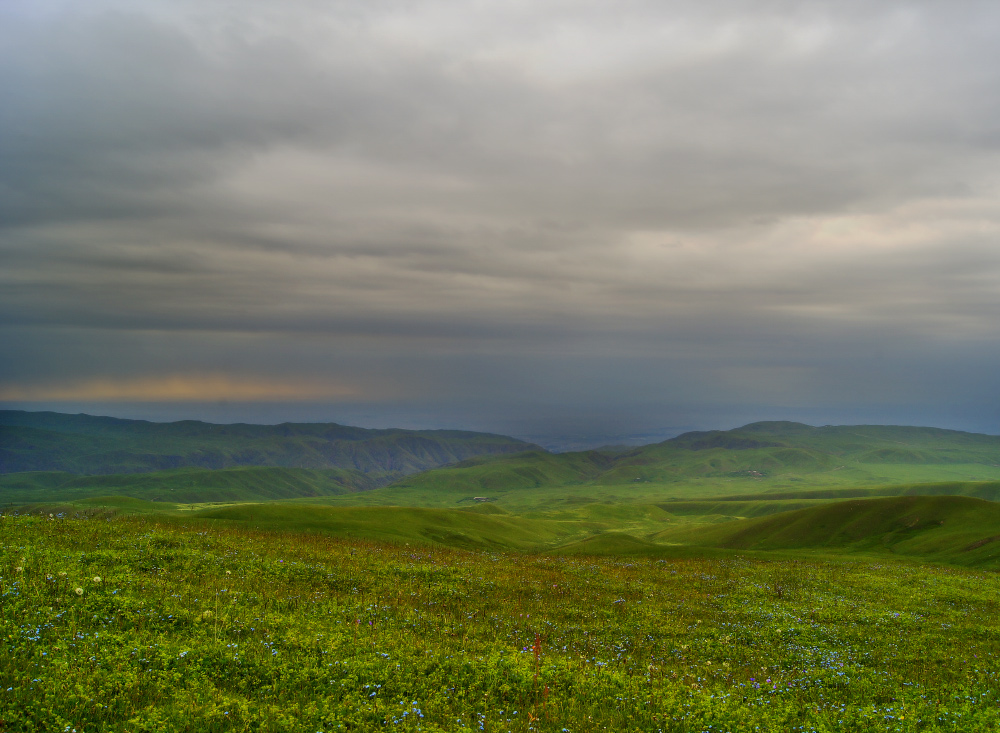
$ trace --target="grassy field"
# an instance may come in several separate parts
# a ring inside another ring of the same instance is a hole
[[[126,495],[139,499],[180,503],[232,501],[269,501],[292,498],[326,496],[373,489],[378,485],[373,477],[354,470],[340,469],[314,469],[271,467],[242,467],[216,470],[185,468],[146,473],[82,476],[65,472],[24,472],[0,475],[0,503],[22,504],[43,501],[72,501],[105,495]]]
[[[626,542],[619,551],[633,555],[641,549],[656,556],[677,545],[771,550],[823,548],[844,553],[877,553],[919,556],[927,560],[963,565],[1000,564],[1000,504],[967,496],[965,495],[872,497],[846,501],[828,498],[675,501],[658,504],[611,504],[586,502],[550,511],[512,512],[492,502],[449,508],[385,506],[331,506],[292,502],[204,502],[193,504],[154,502],[123,496],[94,497],[72,502],[24,506],[21,511],[68,514],[104,510],[114,513],[158,515],[162,521],[196,521],[229,527],[281,532],[296,531],[375,541],[408,542],[458,548],[536,552],[554,550],[608,554],[615,543],[597,536],[607,534]],[[963,484],[963,490],[975,489],[977,484]]]
[[[205,520],[96,516],[89,518],[6,516],[0,519],[0,718],[3,731],[452,731],[998,731],[1000,636],[996,626],[1000,581],[994,573],[867,559],[765,559],[759,555],[714,550],[715,557],[607,558],[479,552],[227,527]]]
[[[743,521],[721,523],[711,527],[666,529],[654,537],[660,541],[740,549],[785,550],[821,549],[854,552],[887,553],[922,557],[929,560],[966,565],[1000,566],[1000,504],[970,497],[948,496],[906,496],[827,503],[794,511]]]
[[[1000,634],[994,621],[1000,606],[1000,473],[997,437],[910,428],[826,428],[766,423],[734,431],[697,433],[646,448],[556,455],[541,451],[470,459],[377,488],[378,476],[354,470],[262,466],[215,470],[188,467],[140,474],[84,476],[55,470],[0,475],[0,733],[11,731],[427,731],[1000,731]]]

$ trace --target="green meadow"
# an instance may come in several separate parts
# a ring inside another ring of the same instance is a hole
[[[109,474],[50,470],[0,473],[0,731],[559,731],[999,731],[1000,611],[1000,438],[932,429],[867,426],[813,428],[792,423],[759,423],[736,430],[689,434],[651,446],[555,454],[533,449],[510,454],[507,439],[456,433],[437,437],[492,452],[385,480],[393,459],[384,456],[377,468],[242,465],[214,470],[197,465]],[[172,441],[206,431],[214,441],[236,439],[202,423],[166,430]],[[405,439],[408,460],[441,461],[444,455],[422,455],[412,436],[383,430],[394,441]],[[123,425],[78,421],[91,433],[69,438],[70,448]],[[18,442],[17,461],[39,462],[38,443]],[[318,437],[310,426],[290,427],[292,443]],[[368,461],[376,435],[356,434]],[[343,451],[348,428],[327,429]],[[32,418],[68,430],[64,417]],[[108,463],[77,454],[77,465]],[[255,439],[264,440],[251,426],[235,426]],[[169,455],[143,457],[149,463],[169,462]]]
[[[789,557],[720,549],[704,555],[680,550],[658,556],[513,553],[228,526],[222,520],[115,515],[95,511],[80,517],[8,514],[1,519],[0,718],[10,731],[631,731],[991,731],[1000,729],[998,583],[996,572],[858,556]]]

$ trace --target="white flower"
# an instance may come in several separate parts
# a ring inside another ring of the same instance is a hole
[[[76,589],[75,587],[75,592],[78,596],[82,596],[84,591],[82,587],[77,587]]]
[[[94,583],[100,583],[102,582],[102,578],[100,576],[96,576],[92,579]]]

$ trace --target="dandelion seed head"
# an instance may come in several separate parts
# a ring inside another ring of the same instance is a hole
[[[74,589],[77,596],[82,596],[84,591],[82,587],[78,587]]]

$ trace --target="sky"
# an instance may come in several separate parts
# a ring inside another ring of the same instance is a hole
[[[509,0],[86,0],[5,0],[0,15],[0,408],[223,422],[329,421],[373,427],[456,428],[498,431],[559,445],[653,440],[689,429],[729,428],[759,419],[791,419],[816,424],[918,424],[1000,434],[1000,4],[971,1]]]

